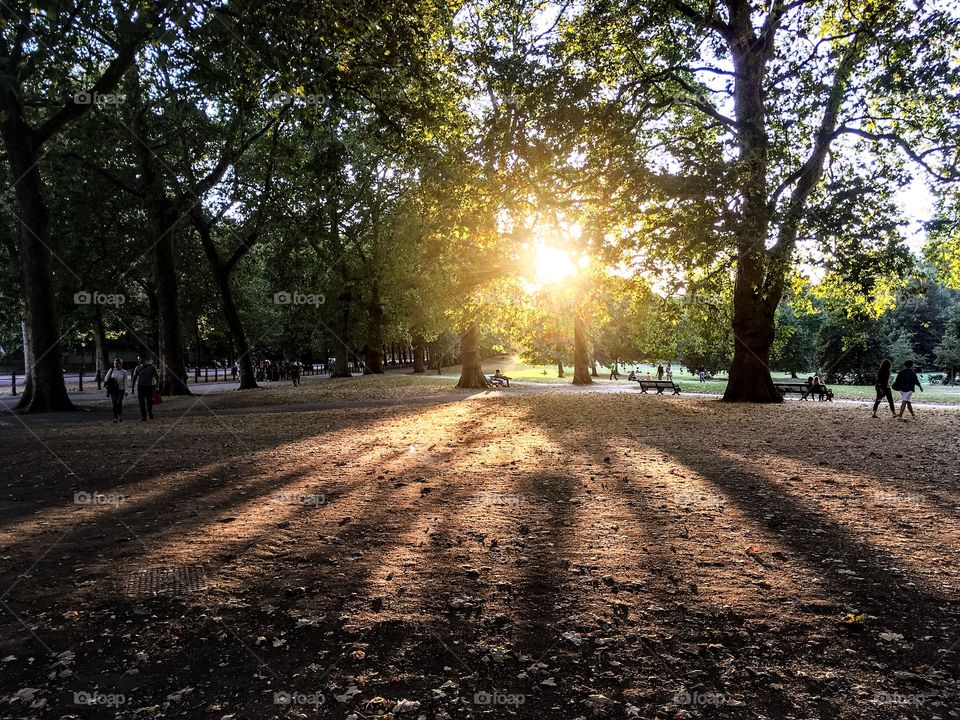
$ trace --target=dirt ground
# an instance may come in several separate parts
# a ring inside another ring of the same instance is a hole
[[[960,718],[960,411],[922,408],[915,424],[872,418],[864,406],[793,402],[778,406],[732,406],[708,399],[572,391],[493,395],[434,405],[397,402],[379,407],[198,416],[162,407],[153,423],[3,421],[0,441],[0,718],[564,718]]]

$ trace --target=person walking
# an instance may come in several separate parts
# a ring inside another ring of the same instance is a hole
[[[910,359],[904,362],[904,367],[899,372],[892,386],[893,389],[901,392],[901,404],[898,419],[905,421],[904,416],[905,410],[909,410],[911,417],[916,418],[912,408],[911,398],[915,388],[919,388],[922,393],[923,390],[918,375],[913,369],[913,363]]]
[[[113,419],[113,423],[117,424],[122,423],[122,413],[123,399],[125,395],[129,378],[129,374],[123,367],[123,362],[120,358],[116,358],[112,367],[107,373],[105,380],[105,386],[112,403]]]
[[[615,358],[610,367],[611,368],[609,380],[615,380],[613,379],[619,380],[618,365],[618,358]]]
[[[158,382],[158,372],[156,367],[146,356],[139,356],[137,367],[134,371],[131,386],[136,388],[142,422],[153,419],[154,392]]]
[[[884,398],[886,399],[893,417],[897,416],[891,389],[890,384],[890,377],[892,370],[892,361],[889,359],[884,359],[880,366],[877,375],[875,387],[877,395],[873,408],[872,418],[879,418],[877,412],[880,405]]]
[[[664,368],[662,364],[658,364],[657,371],[657,379],[658,381],[662,381],[664,376]]]
[[[673,376],[672,363],[670,362],[669,361],[666,367],[666,374],[667,380],[672,382],[673,380]]]

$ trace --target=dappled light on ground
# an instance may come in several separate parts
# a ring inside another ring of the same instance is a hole
[[[331,717],[346,717],[377,698],[411,699],[452,716],[481,716],[473,694],[506,688],[525,696],[521,717],[575,718],[596,703],[610,703],[607,713],[669,718],[684,708],[683,691],[715,700],[730,717],[826,715],[852,718],[850,698],[870,704],[871,717],[900,717],[882,693],[922,694],[927,708],[946,707],[957,690],[957,587],[958,487],[956,450],[945,449],[934,439],[958,427],[953,412],[925,410],[922,423],[891,428],[916,455],[900,457],[857,407],[835,405],[731,406],[710,400],[550,392],[472,395],[460,402],[173,419],[119,429],[125,442],[101,447],[99,425],[36,426],[35,431],[69,468],[31,447],[25,430],[4,429],[4,462],[34,470],[9,478],[0,523],[0,567],[12,608],[30,629],[6,617],[1,632],[14,657],[72,650],[85,676],[48,682],[30,665],[13,661],[4,692],[42,686],[52,699],[91,678],[123,690],[145,707],[189,683],[197,699],[170,711],[180,717],[215,702],[225,712],[258,713],[270,688],[317,689],[329,696]],[[129,578],[140,571],[192,567],[204,572],[204,590],[156,597],[130,595]],[[89,655],[83,638],[134,633],[139,641],[102,656]],[[79,489],[122,498],[114,504],[75,505]],[[842,623],[847,614],[865,614],[863,629],[850,630]]]

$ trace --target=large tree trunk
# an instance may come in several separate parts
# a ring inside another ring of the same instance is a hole
[[[337,327],[338,336],[334,338],[335,344],[334,356],[335,360],[334,369],[330,374],[330,378],[348,378],[352,376],[348,366],[350,355],[350,349],[347,344],[350,328],[350,304],[352,300],[352,296],[349,290],[345,290],[339,294],[338,300],[340,304]]]
[[[161,377],[161,393],[171,395],[187,395],[192,394],[187,385],[185,356],[183,343],[174,247],[174,237],[180,217],[167,195],[152,151],[147,145],[148,135],[142,113],[138,113],[136,123],[137,136],[134,140],[141,174],[140,179],[150,223],[151,235],[149,239],[154,268],[154,292],[156,297],[159,322],[158,367]]]
[[[487,388],[488,384],[483,373],[480,356],[478,324],[472,323],[461,341],[461,358],[462,366],[461,375],[457,385],[458,388],[480,389]]]
[[[374,289],[371,303],[368,307],[369,321],[369,330],[368,343],[365,350],[365,365],[363,374],[384,374],[383,356],[381,352],[382,345],[383,309],[380,303],[378,290]]]
[[[239,389],[253,389],[258,387],[248,341],[240,314],[235,301],[230,283],[230,272],[221,259],[211,234],[209,225],[204,225],[202,217],[196,216],[194,224],[200,236],[203,247],[220,293],[226,323],[239,366],[240,380]]]
[[[723,399],[727,401],[740,401],[780,403],[783,399],[773,383],[769,366],[770,351],[775,335],[774,316],[777,302],[772,303],[756,296],[749,286],[748,272],[741,268],[738,273],[735,295],[733,327],[735,339],[734,357],[729,372],[729,377]]]
[[[20,234],[19,254],[23,280],[26,321],[29,327],[27,352],[32,360],[24,390],[17,407],[31,413],[76,410],[68,396],[62,372],[59,321],[56,305],[56,295],[51,265],[53,244],[50,232],[50,223],[43,182],[39,168],[39,154],[31,131],[14,108],[16,100],[9,91],[4,91],[1,104],[4,117],[0,127],[12,177],[16,180],[15,187]]]
[[[575,311],[574,316],[574,337],[575,341],[574,360],[574,376],[571,384],[580,385],[592,384],[589,367],[589,354],[584,321],[579,311]]]
[[[106,334],[102,308],[98,303],[95,307],[95,319],[94,330],[97,382],[101,382],[105,374],[112,366],[106,342]]]
[[[738,121],[738,135],[741,188],[743,198],[737,230],[739,257],[736,270],[733,328],[735,339],[735,349],[724,401],[781,402],[782,398],[773,384],[768,365],[770,350],[774,337],[774,314],[779,297],[772,302],[765,295],[769,271],[766,244],[770,227],[770,213],[767,182],[769,141],[766,129],[763,81],[768,49],[757,43],[741,43],[734,46],[733,57],[737,73],[735,88],[735,110]],[[747,19],[749,13],[739,13],[734,23],[737,33],[745,38],[754,33]]]
[[[424,360],[425,354],[425,346],[422,336],[416,335],[413,340],[413,371],[415,374],[420,373],[424,373],[426,369]]]
[[[219,263],[215,268],[211,261],[211,266],[220,291],[224,314],[239,365],[240,382],[239,389],[252,389],[258,387],[248,341],[240,314],[233,296],[228,273]]]

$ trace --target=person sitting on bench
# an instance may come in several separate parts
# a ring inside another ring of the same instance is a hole
[[[628,376],[628,381],[637,381],[638,379],[634,370],[631,370]]]
[[[509,384],[510,378],[504,375],[498,367],[495,372],[491,379],[492,382],[497,385],[500,386],[506,385],[506,388],[510,386]]]
[[[814,376],[812,380],[812,395],[816,395],[819,401],[825,401],[827,389],[822,383],[819,376]]]

